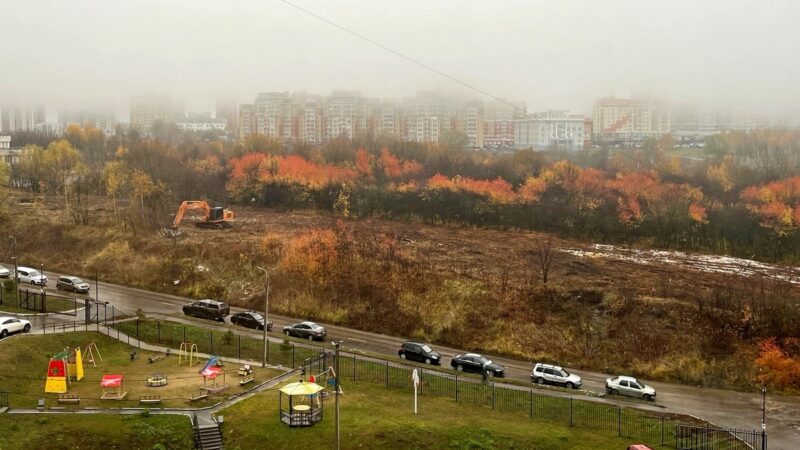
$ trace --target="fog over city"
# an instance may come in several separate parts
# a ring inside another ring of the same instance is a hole
[[[800,43],[795,26],[800,15],[800,2],[791,0],[753,1],[680,1],[461,1],[457,0],[423,1],[292,0],[292,3],[498,97],[526,101],[529,110],[560,108],[589,113],[593,100],[610,95],[623,97],[642,92],[675,103],[691,103],[706,107],[739,108],[767,114],[797,114],[800,101]],[[113,105],[125,121],[129,96],[149,92],[166,93],[186,101],[190,108],[211,108],[215,98],[223,96],[246,102],[261,91],[306,91],[325,95],[336,89],[356,90],[367,96],[402,97],[427,88],[479,96],[460,85],[360,39],[280,1],[178,1],[144,0],[133,2],[10,0],[2,3],[4,41],[0,53],[0,102],[41,101],[52,107],[78,105]]]

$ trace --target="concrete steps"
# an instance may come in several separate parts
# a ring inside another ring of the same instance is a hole
[[[195,428],[195,436],[196,448],[202,450],[222,450],[222,436],[218,424],[204,424],[206,425],[201,425]]]

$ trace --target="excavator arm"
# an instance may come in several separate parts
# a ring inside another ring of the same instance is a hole
[[[184,201],[179,208],[177,213],[176,213],[172,228],[174,230],[178,228],[184,216],[187,211],[196,211],[198,210],[203,211],[203,220],[208,221],[210,216],[211,208],[206,201]]]

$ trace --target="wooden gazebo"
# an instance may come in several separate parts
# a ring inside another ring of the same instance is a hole
[[[281,421],[291,427],[307,427],[312,426],[321,421],[323,417],[323,397],[319,394],[324,388],[312,382],[307,382],[301,381],[288,384],[279,389],[279,416]]]

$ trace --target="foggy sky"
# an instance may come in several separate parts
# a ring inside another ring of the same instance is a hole
[[[746,1],[728,0],[662,1],[610,0],[496,1],[435,0],[291,0],[299,5],[499,97],[525,101],[530,111],[561,107],[588,114],[595,99],[609,95],[625,97],[633,93],[647,93],[675,103],[693,103],[709,107],[750,109],[760,112],[797,112],[800,104],[800,2],[793,0]],[[49,107],[111,105],[126,114],[129,95],[150,92],[166,93],[185,100],[191,109],[211,109],[217,96],[228,96],[247,103],[259,92],[304,90],[323,95],[335,89],[357,90],[368,96],[403,97],[425,88],[465,92],[466,89],[275,0],[246,1],[164,0],[111,1],[69,0],[4,0],[0,6],[0,103],[16,100],[44,101]]]

